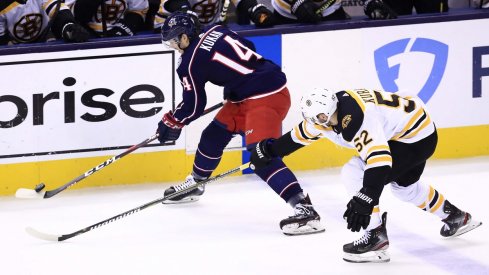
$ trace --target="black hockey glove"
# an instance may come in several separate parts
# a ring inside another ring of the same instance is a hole
[[[77,43],[84,42],[88,41],[90,35],[88,31],[83,27],[82,26],[72,22],[71,22],[64,25],[62,31],[62,35],[63,39],[67,42],[73,42]]]
[[[158,124],[157,134],[158,133],[159,134],[158,139],[160,143],[164,143],[167,141],[174,141],[178,139],[181,133],[182,129],[184,125],[183,125],[176,121],[171,113],[166,113]]]
[[[251,8],[250,15],[251,21],[254,22],[255,26],[260,27],[270,27],[274,25],[274,19],[273,14],[265,5],[261,4],[257,4],[257,5]]]
[[[261,169],[266,167],[274,157],[271,151],[270,147],[271,145],[274,141],[274,139],[266,139],[257,143],[253,148],[249,149],[250,153],[251,153],[250,160],[250,167],[252,170],[256,170]]]
[[[365,13],[369,18],[374,20],[393,19],[397,18],[397,15],[394,10],[393,10],[386,4],[381,0],[369,0],[365,2],[364,7],[364,11]]]
[[[291,13],[296,16],[299,22],[304,23],[317,23],[321,21],[322,17],[322,15],[317,13],[318,7],[312,0],[293,0],[292,3],[291,9]]]
[[[134,34],[132,30],[126,25],[122,23],[116,23],[111,29],[106,32],[106,36],[109,37],[132,36],[134,35]]]
[[[349,229],[353,232],[358,232],[361,228],[366,229],[369,224],[371,216],[374,206],[378,204],[372,197],[366,194],[366,188],[362,188],[349,202],[347,205],[347,209],[343,215],[347,222],[347,229]]]

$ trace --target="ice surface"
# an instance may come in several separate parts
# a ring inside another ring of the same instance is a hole
[[[326,233],[293,237],[282,235],[278,225],[280,220],[292,214],[292,209],[254,175],[225,178],[208,186],[205,194],[199,202],[185,205],[158,205],[60,243],[49,242],[33,238],[24,231],[27,225],[47,233],[67,234],[151,201],[161,196],[168,184],[151,184],[68,190],[50,199],[42,200],[21,200],[10,197],[0,198],[1,243],[0,250],[0,274],[105,274],[319,274],[353,274],[357,275],[382,274],[489,274],[489,156],[459,160],[430,161],[425,171],[424,179],[440,191],[451,202],[485,223],[475,230],[453,239],[444,239],[438,234],[442,224],[436,216],[424,212],[393,197],[387,187],[381,199],[381,211],[388,211],[388,228],[391,262],[380,264],[353,264],[342,261],[342,245],[360,237],[360,233],[351,233],[342,219],[348,197],[340,181],[339,169],[328,169],[296,173],[303,188],[309,194],[326,227]]]

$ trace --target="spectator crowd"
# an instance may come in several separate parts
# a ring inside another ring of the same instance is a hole
[[[348,20],[352,18],[344,8],[341,0],[270,0],[270,2],[260,2],[254,0],[70,0],[1,0],[0,5],[0,45],[40,42],[63,39],[65,42],[78,43],[102,37],[132,36],[142,32],[159,32],[166,18],[175,11],[187,12],[198,18],[199,22],[204,26],[212,24],[226,24],[231,22],[243,25],[251,24],[258,28],[267,28],[275,25],[295,23],[312,24],[330,20]],[[449,10],[449,0],[367,0],[358,2],[362,4],[365,15],[372,20],[380,20],[395,19],[399,16],[426,13],[443,13]],[[480,8],[489,8],[489,0],[474,0],[473,6]]]

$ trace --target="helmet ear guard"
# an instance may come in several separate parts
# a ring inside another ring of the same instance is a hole
[[[327,126],[330,121],[332,116],[337,109],[338,100],[336,94],[330,90],[326,89],[314,89],[313,91],[304,95],[301,99],[300,106],[304,119],[311,123],[320,125]],[[319,121],[317,115],[324,114],[328,117],[326,121]]]

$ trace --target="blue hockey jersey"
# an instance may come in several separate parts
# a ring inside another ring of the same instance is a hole
[[[239,102],[249,99],[263,97],[280,91],[286,84],[286,77],[280,67],[256,53],[254,44],[250,41],[221,25],[214,25],[209,27],[200,35],[200,39],[194,39],[183,53],[177,70],[183,89],[183,99],[172,114],[178,122],[187,125],[202,115],[206,105],[206,98],[205,84],[209,82],[224,87],[224,98],[232,102]]]

